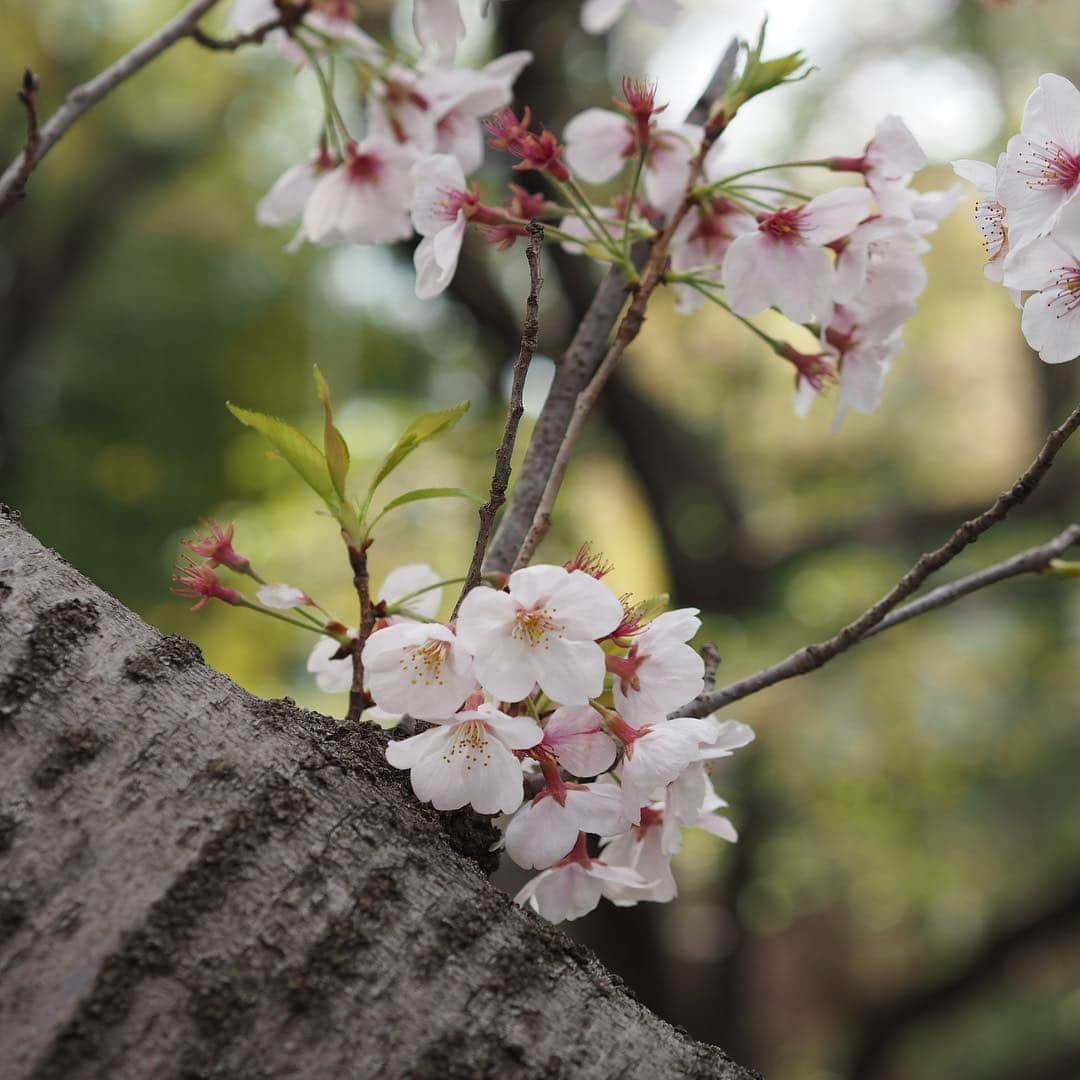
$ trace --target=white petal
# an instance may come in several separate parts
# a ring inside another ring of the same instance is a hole
[[[511,716],[498,710],[494,706],[484,705],[477,710],[494,736],[510,749],[528,749],[540,743],[543,737],[543,731],[537,723],[527,716]]]
[[[581,570],[576,570],[562,578],[550,595],[547,606],[554,611],[567,636],[584,640],[596,640],[612,632],[620,623],[624,614],[621,600],[602,582]]]
[[[397,605],[401,598],[423,589],[428,590],[401,605],[407,610],[427,618],[433,618],[437,615],[442,599],[443,591],[441,587],[430,588],[441,580],[438,573],[427,564],[409,564],[395,568],[385,577],[376,598],[390,605]]]
[[[309,598],[303,590],[286,584],[261,585],[256,594],[257,598],[263,606],[272,609],[287,610],[308,605]]]
[[[870,214],[874,196],[864,188],[848,187],[833,190],[811,200],[804,208],[801,233],[804,240],[808,243],[824,245],[852,232],[859,223]]]
[[[612,179],[622,170],[628,159],[626,151],[632,144],[632,133],[626,119],[618,113],[592,107],[573,117],[565,126],[566,161],[573,172],[589,183],[598,184]]]
[[[403,740],[390,740],[386,748],[386,758],[391,765],[399,769],[411,769],[426,756],[441,754],[445,746],[453,736],[453,727],[437,726]]]
[[[602,692],[605,673],[605,663],[603,651],[600,646],[590,641],[571,641],[561,638],[551,638],[543,649],[534,649],[535,678],[545,692],[556,702],[566,705],[583,705]]]
[[[579,835],[578,816],[573,807],[561,805],[553,796],[546,795],[523,806],[514,816],[505,830],[505,849],[515,863],[526,869],[544,869],[566,856],[573,848]]]
[[[996,190],[996,170],[994,166],[988,163],[969,159],[959,159],[951,162],[953,170],[958,177],[973,184],[981,198],[994,198]]]
[[[1054,364],[1069,361],[1080,355],[1080,305],[1076,305],[1077,295],[1064,293],[1056,287],[1032,295],[1024,305],[1021,326],[1025,337],[1031,347],[1036,349],[1044,362]]]
[[[614,763],[617,751],[614,741],[600,729],[600,715],[590,706],[558,708],[548,719],[544,731],[544,743],[555,755],[560,765],[573,776],[582,777],[596,776],[606,771]]]
[[[256,207],[256,221],[259,225],[274,227],[284,225],[299,219],[321,173],[313,164],[307,163],[290,168],[278,179]]]
[[[415,229],[421,236],[427,236],[446,228],[455,221],[453,217],[447,217],[444,206],[447,195],[452,192],[465,190],[466,182],[462,167],[455,157],[445,154],[438,154],[423,157],[413,165],[411,171],[414,184],[412,218]]]
[[[581,12],[581,25],[589,34],[600,34],[606,32],[618,19],[626,8],[628,0],[585,0]]]

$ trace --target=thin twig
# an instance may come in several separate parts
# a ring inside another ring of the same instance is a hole
[[[24,71],[20,86],[16,96],[24,108],[26,115],[26,135],[22,157],[22,164],[17,172],[10,193],[0,201],[0,215],[11,204],[17,201],[22,197],[40,147],[40,134],[36,103],[36,97],[39,86],[39,79],[28,66]]]
[[[540,257],[544,236],[544,227],[541,222],[533,221],[528,224],[529,237],[526,252],[530,275],[530,285],[518,356],[514,366],[507,414],[502,439],[496,453],[489,498],[479,511],[480,522],[472,560],[460,595],[454,608],[452,619],[456,616],[462,602],[469,591],[480,583],[484,558],[492,532],[496,515],[504,503],[511,473],[511,466],[518,428],[523,412],[523,393],[526,377],[538,343],[540,294],[544,283]]]
[[[916,600],[896,609],[863,636],[864,640],[929,611],[942,607],[983,588],[1022,574],[1046,571],[1052,560],[1058,558],[1080,542],[1080,524],[1073,524],[1049,542],[1026,550],[1006,560],[937,588]]]
[[[179,40],[191,36],[199,21],[219,0],[194,0],[170,22],[89,81],[73,89],[62,104],[38,130],[38,138],[34,147],[25,147],[0,177],[0,216],[10,209],[21,197],[31,174],[48,152],[90,108]]]
[[[244,46],[262,44],[268,35],[277,30],[289,30],[297,25],[312,6],[313,0],[299,0],[294,4],[285,0],[281,0],[276,5],[280,13],[278,17],[244,33],[223,39],[214,37],[204,32],[197,26],[191,30],[190,36],[200,46],[213,51],[235,51]]]
[[[555,377],[536,423],[509,502],[490,545],[484,567],[488,571],[509,572],[516,561],[546,487],[579,395],[596,373],[608,350],[611,335],[626,305],[628,284],[620,269],[613,266],[606,273],[557,368]],[[730,76],[738,44],[733,40],[719,65],[707,92],[688,118],[690,123],[705,123],[712,100],[721,95]],[[631,260],[636,271],[642,272],[650,252],[649,244],[643,241],[632,246]]]
[[[351,647],[353,674],[346,722],[352,724],[359,722],[363,712],[373,704],[364,687],[364,672],[362,656],[364,646],[373,631],[376,619],[374,605],[371,598],[367,553],[371,540],[365,540],[357,546],[350,543],[347,546],[354,585],[360,605],[360,618],[357,636]]]
[[[884,597],[830,639],[803,647],[782,661],[724,688],[700,695],[676,714],[683,716],[705,716],[720,708],[787,679],[815,670],[849,648],[870,636],[906,597],[910,596],[930,575],[951,561],[988,529],[1004,520],[1012,509],[1026,500],[1049,470],[1057,453],[1080,424],[1080,409],[1078,405],[1061,426],[1052,431],[1033,462],[1008,491],[1002,493],[987,510],[962,524],[942,546],[922,556]],[[927,597],[908,606],[913,609],[902,618],[896,617],[891,625],[930,609],[924,605]],[[1002,578],[993,576],[998,566],[983,572],[987,585]],[[1072,535],[1072,530],[1067,530],[1043,550]],[[949,595],[941,604],[957,598]],[[898,616],[907,609],[894,612]]]

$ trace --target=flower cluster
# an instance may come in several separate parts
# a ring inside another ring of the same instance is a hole
[[[570,252],[617,265],[633,280],[632,243],[656,240],[670,219],[679,223],[664,241],[669,259],[663,281],[675,291],[678,309],[689,314],[710,300],[740,319],[795,369],[796,411],[804,414],[821,391],[836,387],[836,424],[850,408],[869,414],[878,407],[886,374],[902,346],[901,331],[927,281],[920,259],[928,247],[926,238],[958,199],[959,190],[919,193],[910,184],[926,158],[902,120],[887,116],[861,154],[741,169],[726,160],[727,151],[714,137],[748,97],[800,76],[801,54],[762,63],[760,40],[707,127],[669,112],[653,85],[626,77],[611,109],[591,107],[571,119],[560,134],[534,122],[530,109],[512,107],[513,86],[532,55],[521,51],[496,58],[479,70],[454,66],[464,26],[457,0],[417,0],[413,23],[423,52],[416,60],[389,54],[355,25],[346,0],[321,0],[293,26],[276,32],[278,44],[304,70],[314,71],[324,96],[323,134],[310,158],[286,171],[258,206],[257,219],[267,225],[299,224],[293,244],[385,244],[420,236],[414,255],[417,296],[432,298],[451,285],[470,225],[486,242],[504,249],[526,235],[529,220],[544,220],[547,235]],[[485,134],[489,146],[508,155],[514,171],[538,174],[530,190],[510,183],[501,199],[487,200],[473,177],[483,163]],[[811,197],[766,174],[796,166],[857,175],[862,182]],[[362,135],[347,127],[331,77],[333,59],[355,66],[362,89]],[[775,339],[748,320],[774,308],[817,339],[812,350]],[[629,4],[627,0],[588,0],[582,14],[589,30],[605,30]],[[245,0],[234,9],[239,28],[250,28],[278,9],[272,0]],[[673,0],[634,0],[633,6],[655,22],[669,21],[678,9]]]
[[[538,565],[513,572],[503,588],[479,586],[467,594],[452,624],[407,619],[379,626],[362,647],[366,689],[380,710],[426,722],[422,732],[389,744],[386,757],[393,766],[409,770],[415,796],[443,811],[470,806],[479,813],[503,815],[504,849],[520,867],[541,871],[518,896],[552,921],[577,918],[594,908],[603,894],[617,904],[673,899],[676,890],[670,867],[683,827],[699,827],[734,841],[734,829],[714,812],[723,805],[709,781],[708,764],[753,739],[750,730],[737,722],[667,716],[703,690],[703,660],[688,643],[701,624],[694,609],[670,611],[644,622],[643,612],[626,605],[600,579],[608,568],[597,560],[582,556],[565,566]],[[587,836],[598,838],[590,852]]]
[[[1044,73],[1025,106],[1020,133],[1012,137],[994,165],[965,159],[952,163],[957,175],[975,185],[978,195],[975,217],[987,249],[986,277],[1005,286],[1022,312],[1021,329],[1029,344],[1047,364],[1065,362],[1080,356],[1080,205],[1075,198],[1080,188],[1080,91],[1065,77]]]

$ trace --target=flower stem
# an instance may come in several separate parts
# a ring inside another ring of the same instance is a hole
[[[314,625],[307,622],[302,622],[281,613],[262,607],[245,599],[237,602],[236,606],[242,606],[258,613],[284,622],[297,627],[327,636],[340,641],[340,635],[328,632],[321,624]]]

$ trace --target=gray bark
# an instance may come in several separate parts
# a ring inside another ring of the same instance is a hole
[[[258,700],[204,665],[196,647],[177,637],[162,637],[20,528],[14,515],[0,507],[0,1073],[4,1078],[285,1077],[616,1077],[746,1080],[755,1075],[651,1015],[585,950],[513,903],[486,880],[491,827],[460,815],[439,815],[415,802],[405,777],[384,763],[385,734],[370,725],[350,729],[289,702]]]

